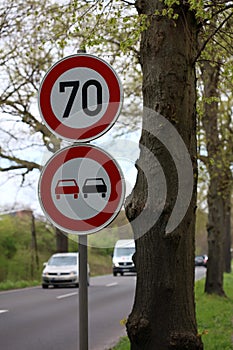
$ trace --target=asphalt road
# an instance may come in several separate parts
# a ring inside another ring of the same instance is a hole
[[[78,302],[78,288],[57,288],[43,289],[39,287],[23,289],[4,292],[0,292],[0,348],[4,350],[79,350],[79,340],[78,317],[79,313]],[[126,318],[130,312],[133,303],[136,277],[132,276],[114,277],[110,275],[92,278],[90,287],[88,288],[89,308],[89,350],[100,350],[109,349],[122,336],[126,334],[125,327],[120,324],[120,320]],[[205,268],[196,268],[196,279],[202,278],[205,273]]]
[[[43,289],[39,287],[30,288],[0,293],[0,349],[7,350],[74,350],[79,349],[78,341],[79,337],[78,320],[79,311],[78,304],[78,288],[55,288]],[[132,276],[114,277],[112,275],[91,278],[91,284],[88,289],[89,307],[89,350],[101,350],[110,348],[120,336],[125,335],[125,327],[120,324],[120,320],[128,316],[133,302],[136,277]]]
[[[195,279],[196,281],[201,279],[205,277],[206,275],[206,269],[205,267],[197,266],[195,269]]]

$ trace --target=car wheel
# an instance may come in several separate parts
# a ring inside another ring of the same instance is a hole
[[[78,194],[74,194],[74,199],[78,199]]]
[[[89,197],[88,196],[85,192],[84,197],[85,198]]]
[[[102,193],[102,197],[105,198],[106,196],[106,194],[104,193]]]
[[[115,276],[117,276],[117,272],[113,272],[113,276],[117,277]]]
[[[42,288],[44,289],[48,289],[48,285],[46,284],[42,284]]]
[[[120,275],[123,276],[124,274],[125,273],[121,272]]]

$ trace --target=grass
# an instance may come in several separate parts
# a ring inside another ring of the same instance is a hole
[[[199,333],[202,334],[202,340],[204,344],[204,350],[233,350],[233,341],[232,343],[233,332],[233,273],[229,274],[225,274],[224,279],[224,288],[227,298],[221,297],[214,295],[207,295],[203,293],[204,287],[204,280],[198,281],[196,284],[196,311],[198,327]]]
[[[227,296],[226,298],[213,295],[208,295],[204,293],[204,285],[205,281],[204,279],[196,282],[195,287],[196,311],[198,331],[202,336],[202,340],[204,345],[204,350],[233,350],[233,273],[224,275],[224,289]],[[130,346],[128,338],[124,336],[120,341],[112,350],[129,350]]]
[[[119,342],[114,348],[108,350],[129,350],[130,348],[129,341],[127,337],[122,337]]]
[[[16,281],[8,281],[10,280],[3,282],[0,283],[0,291],[8,290],[13,289],[24,288],[28,287],[37,286],[42,282],[38,281],[20,281],[14,282]]]

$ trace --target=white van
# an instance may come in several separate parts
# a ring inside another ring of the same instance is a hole
[[[135,242],[132,238],[127,240],[118,240],[115,245],[113,255],[112,261],[113,265],[113,275],[116,276],[119,272],[121,276],[123,276],[125,272],[136,272],[136,269],[132,259],[132,257],[135,252]]]

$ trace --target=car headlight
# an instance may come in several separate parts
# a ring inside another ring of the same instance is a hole
[[[114,265],[115,267],[119,267],[119,263],[115,263]]]
[[[77,272],[75,271],[71,271],[70,274],[72,276],[77,275]]]

